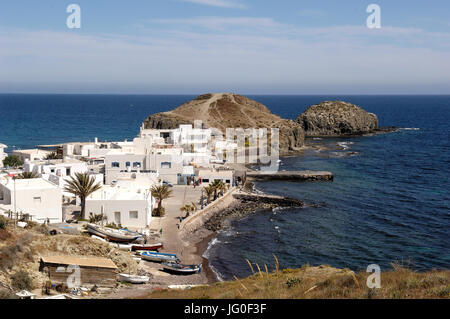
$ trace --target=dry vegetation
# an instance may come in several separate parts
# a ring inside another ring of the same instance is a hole
[[[39,271],[40,256],[54,255],[96,256],[110,258],[117,266],[119,270],[133,273],[137,273],[138,265],[129,254],[112,247],[105,243],[92,239],[87,236],[66,235],[62,234],[51,236],[45,226],[41,225],[34,225],[28,229],[14,228],[10,225],[5,229],[0,229],[0,295],[6,294],[5,290],[12,291],[17,291],[24,287],[31,289],[41,289],[47,278],[45,274]],[[31,281],[29,283],[24,272],[29,276]]]
[[[366,284],[367,277],[371,274],[365,272],[357,273],[347,269],[338,269],[327,266],[311,267],[307,265],[299,269],[285,269],[268,273],[265,267],[261,269],[257,265],[253,275],[247,278],[226,282],[220,282],[207,286],[196,287],[189,290],[158,290],[146,296],[146,298],[173,298],[214,299],[218,298],[225,299],[305,299],[323,298],[328,299],[354,299],[405,298],[409,299],[424,298],[450,298],[450,271],[431,271],[424,273],[415,272],[395,264],[392,271],[381,273],[381,289],[369,289]]]

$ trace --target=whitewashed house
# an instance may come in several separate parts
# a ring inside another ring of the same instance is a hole
[[[9,210],[24,214],[29,214],[33,221],[42,223],[48,220],[52,223],[62,222],[62,192],[60,188],[54,184],[42,178],[28,179],[15,179],[9,178],[0,182],[0,211],[4,214]]]
[[[14,150],[11,155],[15,155],[19,157],[22,162],[30,161],[43,160],[50,154],[52,153],[51,151],[38,149],[25,149],[21,150]]]
[[[7,155],[4,150],[7,148],[7,145],[0,143],[0,168],[4,168],[3,161],[7,156]]]
[[[201,168],[196,171],[196,174],[197,178],[201,179],[202,185],[206,186],[215,181],[215,180],[219,180],[228,185],[231,187],[234,186],[234,170],[218,169],[220,170],[213,169]]]
[[[71,177],[75,177],[76,173],[89,173],[96,178],[96,183],[103,183],[103,174],[90,172],[88,169],[88,165],[86,162],[71,158],[66,158],[62,159],[53,160],[35,161],[26,161],[24,165],[24,172],[33,172],[45,179],[55,184],[63,189],[67,183],[66,180]]]
[[[113,185],[105,185],[99,190],[90,195],[86,200],[86,213],[88,217],[90,213],[95,214],[103,213],[106,217],[106,223],[113,223],[132,229],[141,229],[146,228],[150,224],[152,216],[152,211],[155,206],[155,200],[152,196],[150,191],[146,183],[142,184],[135,181],[119,181]]]
[[[63,157],[73,157],[77,158],[82,157],[89,159],[102,159],[109,151],[114,150],[120,150],[124,152],[131,152],[134,146],[132,142],[125,141],[121,142],[99,142],[96,137],[93,142],[77,142],[67,143],[63,145]]]

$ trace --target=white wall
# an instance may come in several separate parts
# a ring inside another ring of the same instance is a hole
[[[176,184],[177,182],[177,176],[183,172],[182,156],[178,156],[155,154],[142,155],[130,154],[122,154],[118,155],[107,155],[105,158],[105,162],[106,184],[111,184],[112,180],[117,180],[121,171],[127,171],[126,163],[129,162],[131,166],[131,171],[157,171],[161,179],[168,182]],[[170,163],[170,168],[162,165],[164,163]],[[113,163],[118,163],[120,167],[113,167]],[[140,163],[139,167],[133,167],[134,163]]]
[[[152,204],[151,200],[94,200],[88,198],[86,201],[86,216],[88,217],[90,213],[97,214],[102,213],[107,216],[107,223],[118,223],[115,218],[115,212],[120,212],[120,223],[123,227],[138,228],[144,228],[150,225],[151,219]],[[130,218],[130,211],[138,211],[138,219]]]
[[[3,158],[4,160],[7,156],[8,155],[4,152],[4,148],[2,147],[0,147],[0,168],[3,168]]]
[[[51,223],[62,222],[62,193],[60,188],[56,187],[38,189],[40,188],[26,188],[22,189],[19,185],[16,185],[16,196],[15,200],[16,204],[16,211],[29,214],[32,216],[32,220],[42,223],[49,217]],[[0,184],[0,190],[3,194],[3,201],[0,201],[0,204],[9,205],[11,210],[14,211],[14,191],[13,182],[10,181],[7,188],[4,184]],[[16,183],[22,183],[22,181],[17,180]]]

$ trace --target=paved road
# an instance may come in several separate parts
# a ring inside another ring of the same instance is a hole
[[[185,213],[180,211],[180,208],[186,204],[190,204],[193,202],[200,208],[199,202],[202,187],[175,185],[175,186],[171,188],[173,192],[172,197],[163,201],[163,206],[166,212],[165,216],[162,218],[152,218],[150,229],[159,231],[162,228],[162,239],[164,246],[164,251],[183,255],[183,245],[179,239],[178,233],[179,217],[184,217]],[[183,261],[183,256],[179,256]]]

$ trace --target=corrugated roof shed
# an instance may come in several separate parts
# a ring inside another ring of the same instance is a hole
[[[117,268],[113,261],[110,259],[99,257],[86,257],[64,256],[47,256],[45,257],[41,257],[41,261],[45,263],[55,264],[70,265],[77,265],[81,267],[95,267],[102,268],[117,269]]]

